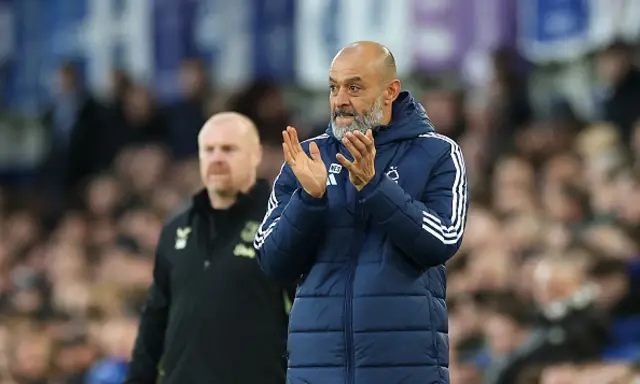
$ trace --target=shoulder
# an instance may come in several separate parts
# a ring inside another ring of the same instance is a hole
[[[324,133],[317,136],[308,139],[301,142],[301,145],[305,151],[306,152],[308,153],[309,146],[313,141],[317,144],[320,149],[326,144],[327,144],[329,140],[327,140],[331,137],[328,133]]]
[[[189,227],[189,218],[193,205],[193,203],[189,200],[180,207],[175,211],[168,215],[164,222],[160,238],[161,241],[169,236],[175,236],[179,228],[183,228]]]
[[[463,157],[461,149],[458,143],[454,140],[444,135],[434,132],[419,135],[414,141],[415,145],[422,149],[422,151],[427,153],[429,157],[433,158],[435,160],[442,160],[446,158],[456,157],[462,161]]]
[[[431,152],[436,152],[442,154],[449,152],[459,151],[460,147],[456,141],[444,135],[434,132],[429,132],[431,133],[422,134],[417,137],[415,141],[420,147]]]
[[[173,226],[177,225],[183,221],[187,221],[191,210],[193,209],[193,200],[190,198],[186,200],[177,208],[166,217],[164,223],[164,227]]]

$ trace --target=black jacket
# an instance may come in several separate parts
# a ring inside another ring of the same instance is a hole
[[[132,361],[125,383],[154,384],[159,373],[164,384],[272,384],[283,384],[285,380],[285,361],[288,295],[284,287],[266,277],[258,266],[252,244],[255,231],[263,218],[270,191],[268,182],[261,181],[246,195],[242,195],[236,204],[227,210],[212,210],[205,190],[195,196],[192,203],[186,210],[170,220],[163,230],[158,245],[152,286],[142,315]]]

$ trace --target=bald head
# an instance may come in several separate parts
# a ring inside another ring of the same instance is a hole
[[[205,123],[199,132],[198,141],[201,142],[202,138],[207,135],[210,131],[218,129],[223,126],[233,126],[238,132],[248,143],[252,143],[256,145],[260,145],[260,139],[258,130],[253,121],[244,115],[236,112],[221,112],[210,117]]]
[[[376,71],[383,81],[391,81],[397,77],[395,58],[389,49],[385,46],[379,43],[370,41],[360,41],[351,44],[341,49],[335,57],[334,62],[341,60],[357,60],[364,64],[371,65],[373,70]]]

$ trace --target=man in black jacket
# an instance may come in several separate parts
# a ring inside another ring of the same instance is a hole
[[[213,116],[204,126],[198,137],[201,177],[206,188],[194,196],[190,206],[167,223],[162,232],[157,249],[152,285],[139,327],[139,331],[126,383],[134,384],[155,384],[159,375],[163,384],[244,384],[282,384],[285,380],[285,352],[289,296],[282,286],[263,275],[256,261],[252,242],[269,197],[270,187],[266,181],[256,179],[257,169],[261,159],[261,149],[255,125],[243,115],[228,112]]]

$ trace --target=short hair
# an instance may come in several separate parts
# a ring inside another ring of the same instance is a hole
[[[260,134],[258,129],[255,123],[247,116],[241,113],[233,111],[226,111],[215,114],[208,119],[202,127],[198,136],[198,140],[200,139],[200,135],[206,128],[212,124],[223,122],[233,121],[237,122],[246,126],[254,137],[258,145],[261,143]]]
[[[487,303],[485,307],[488,312],[496,315],[503,316],[507,318],[520,326],[526,326],[531,325],[533,318],[533,314],[530,309],[525,300],[523,300],[511,292],[502,292],[494,297]]]
[[[626,275],[628,272],[628,266],[624,261],[615,259],[607,258],[604,257],[599,259],[590,267],[588,272],[590,277],[595,278],[604,278],[616,276],[621,275]]]
[[[388,77],[395,79],[397,76],[397,68],[395,58],[391,51],[387,48],[385,46],[385,52],[386,54],[384,60],[385,73],[386,73]]]

